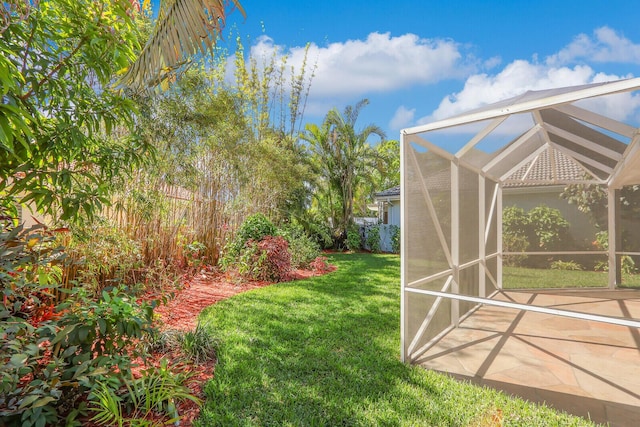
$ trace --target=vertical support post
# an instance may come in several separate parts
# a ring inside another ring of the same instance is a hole
[[[621,247],[620,207],[620,190],[609,188],[607,189],[608,201],[608,255],[609,277],[609,288],[613,289],[622,282],[620,257],[617,253]]]
[[[496,232],[497,234],[496,239],[497,251],[498,255],[497,260],[497,286],[499,290],[503,290],[503,220],[502,222],[503,214],[503,195],[502,191],[503,189],[501,181],[498,185],[496,202],[497,204],[495,213],[497,222]]]
[[[486,247],[485,235],[486,223],[486,195],[485,193],[486,185],[484,176],[479,174],[478,177],[478,211],[479,218],[478,229],[478,256],[480,261],[479,268],[478,294],[481,298],[486,296]]]
[[[406,187],[407,173],[406,169],[409,163],[406,159],[407,152],[412,148],[408,147],[408,143],[405,139],[405,134],[401,132],[400,141],[400,180],[401,184],[400,199],[400,238],[401,284],[401,302],[400,300],[401,318],[400,332],[401,338],[400,349],[402,362],[406,362],[409,356],[406,352],[407,346],[407,340],[406,333],[408,326],[408,315],[407,302],[408,294],[405,290],[407,275],[408,264],[407,260],[408,252],[408,245],[406,236],[408,221],[406,217],[408,212],[407,206]]]
[[[615,206],[615,216],[614,225],[616,233],[615,234],[615,256],[617,269],[616,270],[616,285],[622,285],[622,255],[620,255],[623,249],[622,229],[621,214],[621,189],[616,189],[614,195],[616,203]]]
[[[459,170],[459,166],[455,157],[451,164],[451,245],[452,269],[453,282],[451,288],[452,293],[456,294],[460,294],[460,273],[459,269],[460,263],[460,253],[459,249],[460,243],[460,237],[459,233],[460,227],[460,201]],[[459,327],[460,311],[460,304],[458,299],[451,299],[451,324],[455,327]]]

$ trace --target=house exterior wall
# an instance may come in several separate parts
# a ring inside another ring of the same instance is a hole
[[[400,204],[399,200],[395,201],[390,201],[388,207],[388,219],[387,224],[392,225],[400,226],[401,217],[400,216]]]

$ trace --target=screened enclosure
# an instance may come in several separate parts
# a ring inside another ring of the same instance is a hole
[[[581,311],[545,307],[493,298],[505,289],[556,288],[571,290],[589,288],[640,287],[640,156],[638,120],[632,112],[640,100],[640,78],[588,85],[531,92],[454,117],[401,131],[401,167],[402,357],[412,362],[481,305],[492,305],[610,323],[637,328],[640,324],[637,319],[589,313],[588,307]]]

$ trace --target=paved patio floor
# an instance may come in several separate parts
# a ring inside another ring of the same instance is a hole
[[[640,426],[640,329],[610,324],[488,306],[482,306],[416,361],[426,368],[448,373],[456,377],[500,389],[536,402],[544,402],[558,409],[615,426]],[[610,316],[640,319],[640,290],[592,291],[547,291],[534,293],[509,291],[496,295],[496,299]]]

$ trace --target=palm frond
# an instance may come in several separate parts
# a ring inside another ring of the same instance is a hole
[[[185,64],[189,57],[198,53],[205,54],[212,51],[223,28],[230,7],[235,7],[246,17],[245,12],[238,0],[169,0],[162,3],[156,24],[152,35],[136,60],[129,68],[121,80],[119,84],[138,90],[155,86],[172,71]]]

